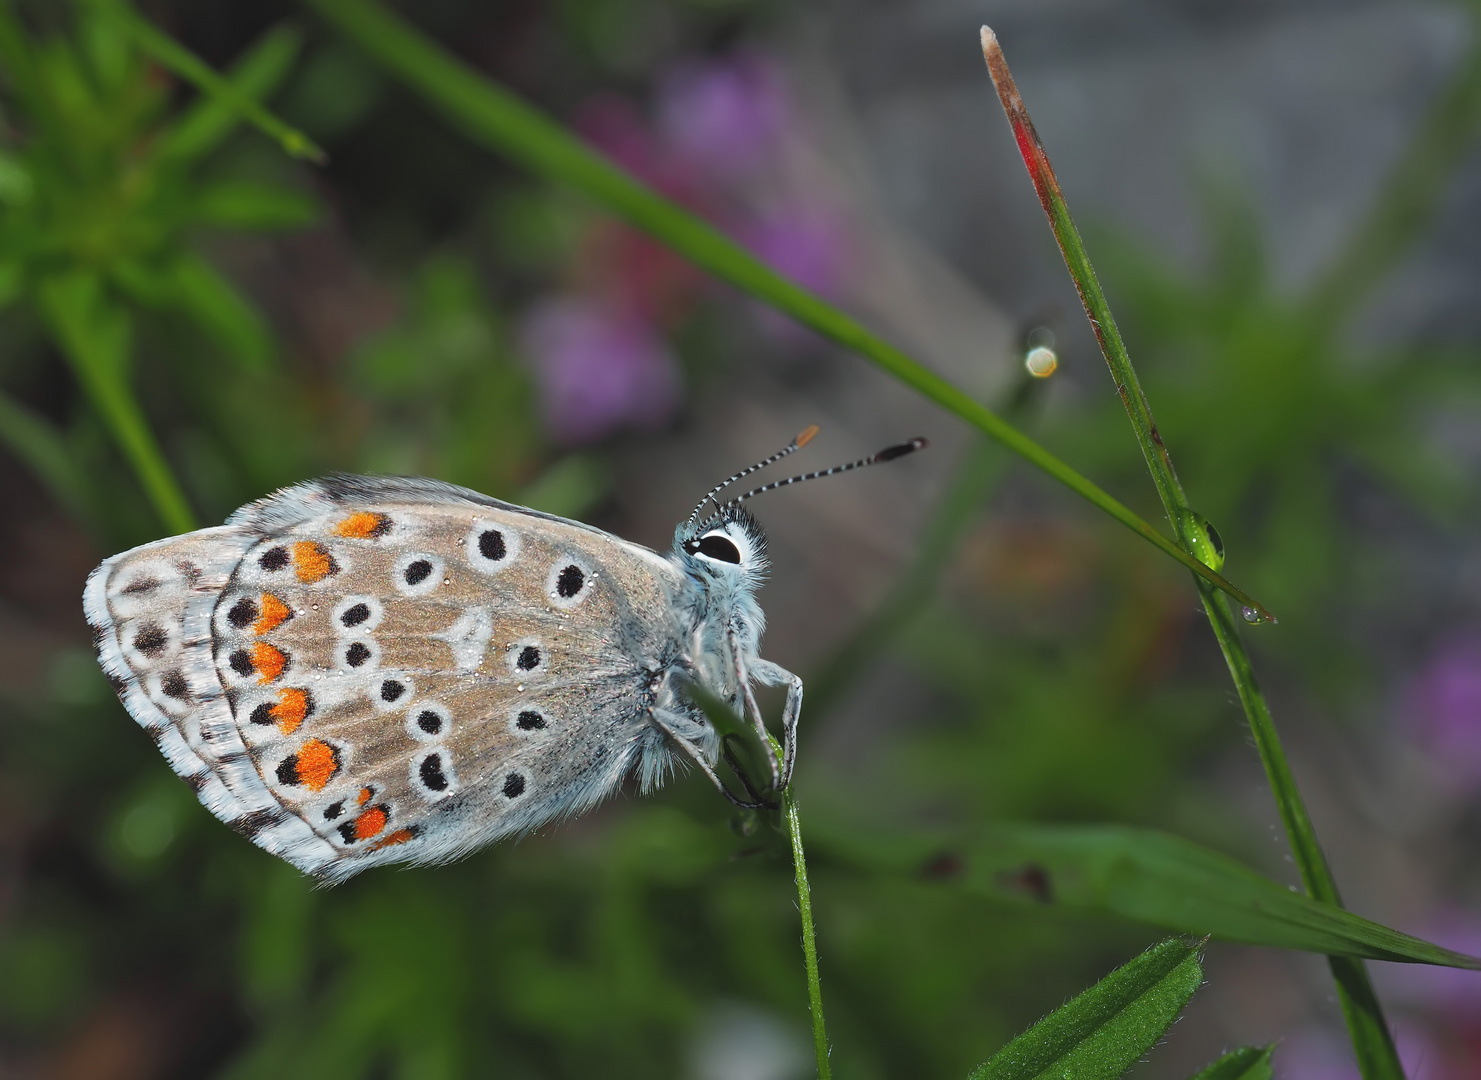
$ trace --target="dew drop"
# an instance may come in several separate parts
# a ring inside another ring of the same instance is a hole
[[[1031,348],[1025,355],[1024,364],[1029,376],[1040,379],[1047,378],[1053,375],[1057,369],[1058,361],[1056,352],[1052,348],[1042,345]]]
[[[1205,518],[1190,508],[1179,511],[1180,532],[1184,534],[1191,545],[1194,556],[1205,565],[1216,572],[1221,569],[1225,561],[1225,548],[1221,537],[1216,528]]]
[[[1243,618],[1247,623],[1254,624],[1260,623],[1262,619],[1258,611],[1250,605],[1244,605],[1241,612]]]

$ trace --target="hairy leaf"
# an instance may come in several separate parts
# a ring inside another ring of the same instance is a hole
[[[1136,1062],[1166,1032],[1203,981],[1203,972],[1199,962],[1200,942],[1172,939],[1158,944],[1043,1018],[970,1074],[969,1080],[1112,1080]]]

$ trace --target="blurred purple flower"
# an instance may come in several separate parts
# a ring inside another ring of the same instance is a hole
[[[1409,687],[1408,711],[1422,741],[1444,768],[1466,780],[1481,779],[1481,638],[1464,637],[1452,641],[1438,649]]]
[[[723,60],[689,61],[674,68],[660,83],[656,101],[659,130],[672,150],[716,177],[733,180],[749,176],[767,163],[789,121],[789,111],[780,78],[769,63],[755,53],[741,53]]]
[[[816,206],[798,204],[774,209],[737,230],[742,243],[767,264],[825,298],[836,298],[844,286],[848,259],[847,235],[832,215]],[[811,333],[772,308],[756,305],[755,310],[762,329],[783,344],[796,345],[815,340]]]
[[[773,209],[744,228],[741,234],[742,242],[760,258],[779,271],[808,288],[825,296],[836,295],[842,283],[847,262],[845,234],[832,215],[815,206],[793,205]]]
[[[647,323],[610,306],[584,299],[566,298],[541,303],[526,319],[521,337],[526,354],[534,365],[548,428],[555,440],[568,445],[596,441],[626,427],[655,428],[671,417],[680,400],[680,375],[672,355]]]

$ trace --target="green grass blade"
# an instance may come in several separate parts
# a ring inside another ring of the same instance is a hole
[[[59,432],[44,418],[5,394],[0,393],[0,441],[35,474],[57,502],[75,516],[83,520],[89,519],[91,506],[90,485]]]
[[[982,894],[1068,908],[1107,911],[1159,927],[1236,942],[1330,954],[1481,970],[1481,959],[1449,950],[1365,919],[1334,905],[1291,890],[1225,855],[1168,833],[1122,826],[1000,826],[968,848],[961,887]]]
[[[1120,1076],[1162,1037],[1202,983],[1203,974],[1199,959],[1202,943],[1173,939],[1158,944],[1043,1018],[970,1074],[969,1080],[1112,1080]]]
[[[208,263],[192,253],[182,251],[170,270],[175,288],[174,302],[177,308],[190,317],[202,331],[224,348],[245,370],[259,372],[269,370],[276,348],[274,337],[266,321],[246,298]]]
[[[303,133],[293,128],[270,112],[230,80],[222,76],[171,37],[161,31],[121,0],[118,4],[124,23],[140,48],[167,69],[185,79],[276,141],[288,155],[322,164],[328,159],[326,153]]]
[[[726,282],[878,365],[897,379],[989,435],[1241,603],[1264,614],[1264,607],[1198,560],[1106,492],[964,392],[810,292],[775,271],[708,224],[659,195],[580,142],[553,120],[479,74],[373,0],[304,0],[387,70],[421,95],[476,142],[508,156],[539,175],[570,186]]]
[[[1481,120],[1481,37],[1473,10],[1471,48],[1401,155],[1370,214],[1310,292],[1311,309],[1333,322],[1350,313],[1365,300],[1421,234],[1443,202],[1457,166],[1469,158]]]
[[[1197,1073],[1189,1080],[1271,1080],[1273,1074],[1270,1061],[1274,1046],[1260,1047],[1244,1047],[1226,1054]]]
[[[829,711],[875,659],[897,640],[901,630],[936,597],[938,578],[980,510],[1005,473],[1008,460],[998,446],[986,439],[978,439],[969,449],[949,481],[948,488],[926,524],[909,565],[891,586],[885,598],[816,669],[808,673],[807,684],[808,713],[814,720]]]
[[[96,276],[82,270],[42,279],[37,290],[38,306],[50,333],[70,363],[74,373],[129,462],[158,515],[169,529],[182,533],[197,528],[194,515],[127,382],[131,330],[127,311],[111,302]]]
[[[242,100],[257,101],[271,93],[287,75],[302,46],[302,35],[291,27],[279,26],[269,31],[235,63],[226,78]],[[207,93],[201,95],[163,135],[160,145],[161,156],[188,160],[198,158],[220,144],[243,117],[236,105],[221,97]]]
[[[833,827],[813,825],[830,855],[838,861],[876,870],[915,873],[925,866],[965,891],[994,900],[1068,914],[1106,912],[1164,929],[1235,942],[1340,956],[1481,970],[1481,958],[1464,955],[1368,920],[1338,906],[1293,890],[1223,854],[1167,832],[1124,826],[997,825],[962,843],[870,832],[867,842],[859,840],[857,831]]]
[[[13,94],[22,99],[33,112],[45,103],[45,95],[40,92],[36,84],[35,63],[30,43],[15,15],[9,0],[0,0],[0,64],[5,70],[7,84]]]
[[[984,57],[1023,158],[1130,419],[1157,491],[1180,542],[1188,551],[1197,551],[1204,538],[1195,534],[1192,514],[1126,349],[1097,280],[1054,173],[994,34],[985,26],[981,32]],[[1303,882],[1312,897],[1340,906],[1340,898],[1252,670],[1247,653],[1222,598],[1200,580],[1198,589],[1244,707]],[[1404,1075],[1383,1013],[1361,961],[1335,956],[1329,961],[1364,1080],[1402,1080]]]
[[[872,613],[810,673],[807,680],[808,714],[815,718],[825,715],[875,658],[896,641],[901,630],[936,598],[939,578],[972,523],[1005,474],[1008,463],[998,446],[986,438],[975,441],[956,467],[943,494],[921,532],[910,562]],[[1044,382],[1025,373],[1006,399],[1001,414],[1017,422],[1040,400]]]

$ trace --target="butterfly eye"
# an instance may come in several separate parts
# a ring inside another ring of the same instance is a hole
[[[737,564],[741,563],[741,554],[736,544],[725,534],[716,532],[706,535],[698,540],[695,550],[699,553],[717,561]]]

